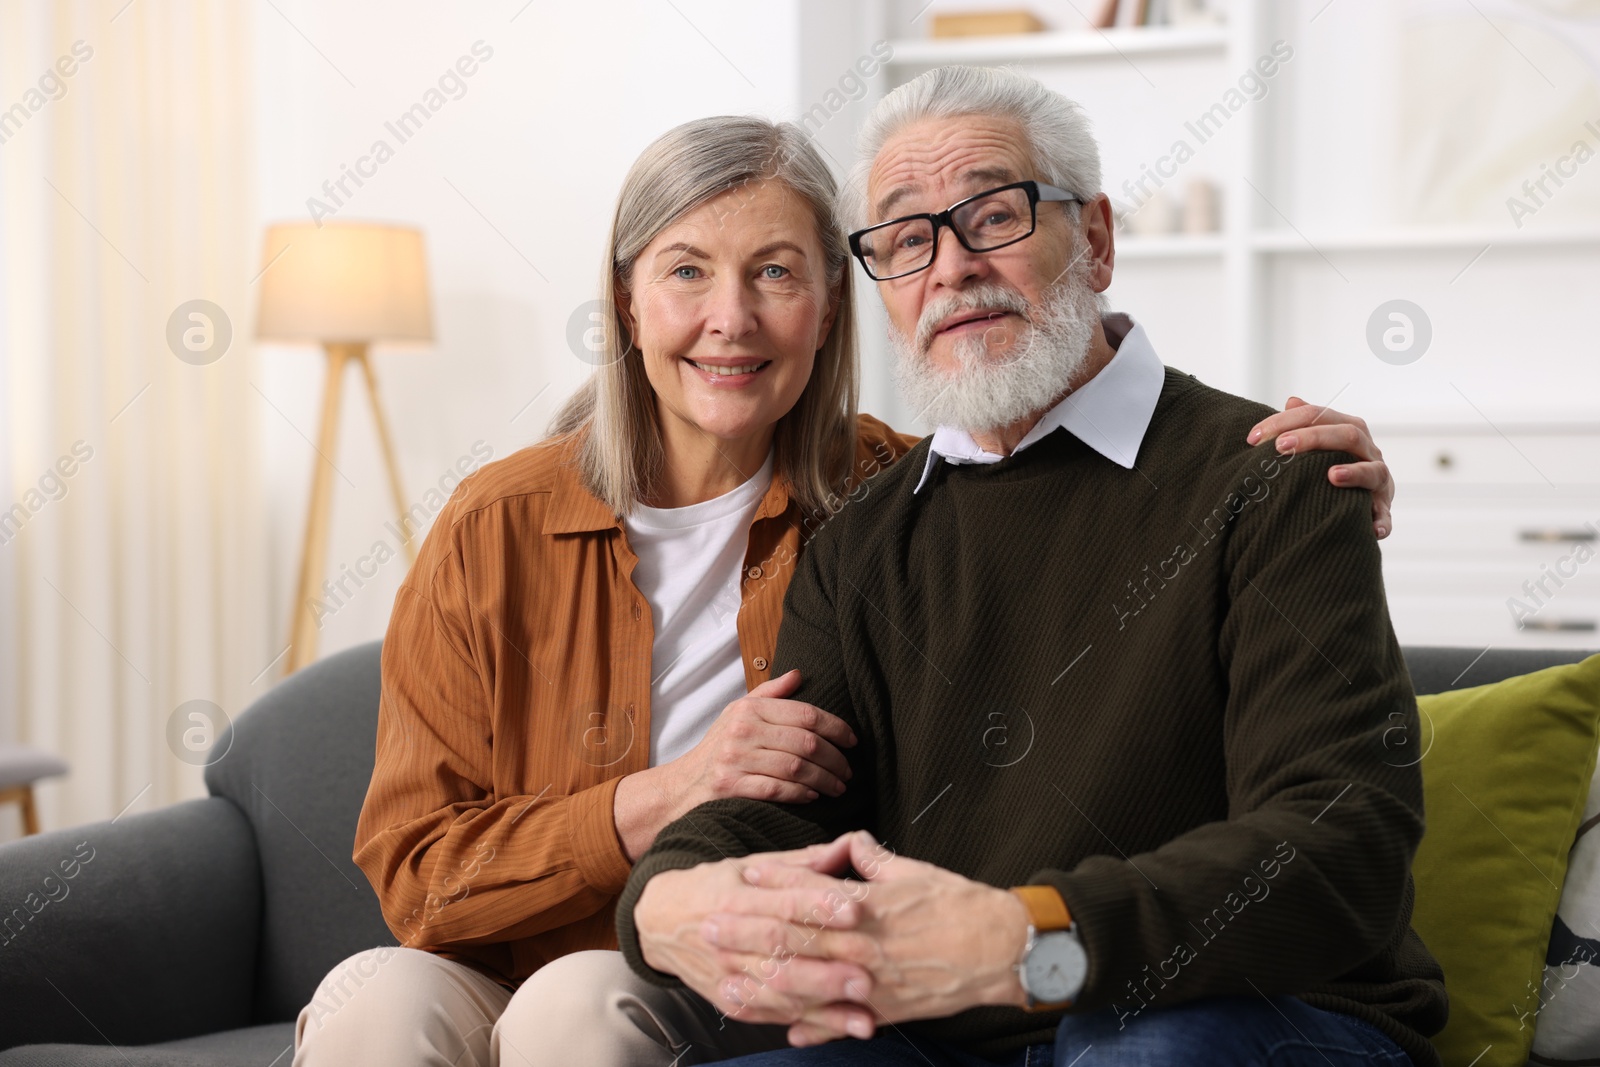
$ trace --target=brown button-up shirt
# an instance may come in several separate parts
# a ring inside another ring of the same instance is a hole
[[[637,561],[620,518],[582,485],[572,464],[572,443],[557,439],[526,448],[465,478],[439,515],[397,594],[383,649],[376,764],[356,832],[354,856],[378,894],[386,922],[400,942],[467,962],[512,987],[550,960],[582,949],[615,948],[614,904],[632,868],[614,826],[613,805],[618,780],[649,765],[653,614],[630,578]],[[799,551],[825,518],[805,515],[776,475],[751,523],[737,628],[748,687],[766,681],[785,594]],[[904,454],[916,442],[869,416],[860,417],[853,485]]]

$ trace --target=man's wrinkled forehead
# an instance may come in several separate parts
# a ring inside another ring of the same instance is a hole
[[[931,204],[923,202],[937,191],[941,200],[966,195],[1029,178],[1029,155],[1022,129],[1014,120],[984,116],[959,116],[951,119],[927,120],[907,127],[888,139],[874,161],[867,184],[872,223],[909,212],[943,209],[948,203]]]

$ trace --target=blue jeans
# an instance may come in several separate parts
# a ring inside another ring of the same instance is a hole
[[[1168,1008],[1148,1010],[1120,1025],[1117,1013],[1109,1010],[1065,1017],[1060,1024],[1054,1045],[1034,1045],[1000,1061],[988,1060],[921,1037],[907,1037],[899,1028],[887,1028],[871,1041],[845,1039],[820,1046],[760,1053],[722,1062],[745,1067],[971,1067],[1172,1067],[1414,1067],[1411,1059],[1392,1040],[1371,1025],[1347,1015],[1316,1009],[1291,996],[1207,998]]]

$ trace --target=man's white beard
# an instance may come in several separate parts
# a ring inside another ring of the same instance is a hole
[[[975,434],[995,431],[1045,411],[1064,394],[1086,360],[1099,314],[1098,300],[1087,279],[1087,264],[1083,264],[1048,292],[1042,305],[1030,305],[1022,295],[1010,287],[982,284],[932,302],[923,310],[916,339],[908,339],[891,324],[889,330],[897,385],[917,416],[937,426],[952,426]],[[973,333],[956,340],[953,351],[960,367],[952,374],[933,367],[927,349],[938,323],[965,309],[1000,308],[1016,312],[1030,322],[1018,335],[1013,351],[989,351],[986,333]]]

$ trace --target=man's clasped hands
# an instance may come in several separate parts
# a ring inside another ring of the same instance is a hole
[[[1014,893],[970,880],[938,866],[897,855],[866,831],[854,831],[829,842],[794,851],[764,853],[660,873],[648,882],[634,910],[640,950],[648,965],[679,978],[728,1017],[747,1023],[788,1024],[791,1045],[811,1045],[847,1036],[869,1039],[880,1024],[947,1016],[980,1005],[1025,1005],[1025,997],[1015,968],[1026,945],[1028,910]]]

